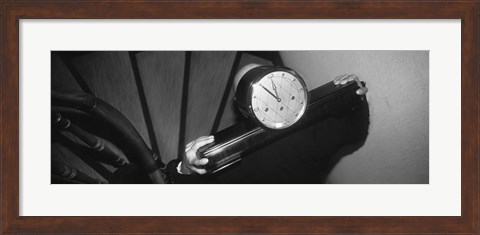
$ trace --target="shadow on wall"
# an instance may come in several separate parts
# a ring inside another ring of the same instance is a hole
[[[305,79],[310,90],[332,80],[337,75],[353,73],[367,83],[370,120],[368,137],[361,148],[340,153],[332,161],[335,165],[327,177],[327,183],[364,183],[373,184],[380,183],[425,184],[429,182],[429,51],[285,51],[280,53],[285,65],[299,72]],[[341,159],[339,158],[346,154],[351,155]]]
[[[369,106],[368,102],[362,102],[355,112],[351,113],[348,119],[352,120],[347,124],[351,134],[345,137],[345,144],[337,152],[332,155],[325,161],[324,166],[321,170],[323,178],[322,182],[328,183],[328,177],[331,172],[334,168],[343,158],[348,156],[352,154],[364,146],[369,134],[370,119],[370,115]]]

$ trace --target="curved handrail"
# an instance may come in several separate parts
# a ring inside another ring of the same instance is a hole
[[[158,166],[156,159],[158,157],[146,144],[143,139],[129,120],[115,108],[101,99],[92,95],[84,93],[71,93],[67,94],[52,92],[52,105],[64,106],[78,109],[91,114],[100,118],[107,122],[110,126],[118,135],[121,142],[122,150],[129,156],[135,158],[145,170],[153,183],[165,183],[163,171]]]

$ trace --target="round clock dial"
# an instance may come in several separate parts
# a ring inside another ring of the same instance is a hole
[[[253,85],[252,90],[251,108],[256,118],[262,122],[267,127],[275,129],[280,129],[288,127],[294,124],[304,113],[306,106],[306,92],[304,86],[297,77],[286,71],[276,71],[268,74],[261,79],[257,84]]]
[[[271,129],[284,129],[289,127],[298,122],[305,112],[308,101],[308,92],[305,83],[300,75],[293,70],[287,68],[271,66],[258,66],[246,71],[239,81],[236,93],[236,102],[242,114],[254,121],[261,126]]]

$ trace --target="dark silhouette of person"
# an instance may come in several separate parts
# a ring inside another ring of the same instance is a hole
[[[214,141],[214,136],[202,136],[186,144],[185,153],[181,160],[173,160],[167,164],[167,177],[171,183],[223,183],[246,184],[260,183],[264,184],[283,183],[323,183],[330,170],[343,157],[354,152],[363,145],[368,135],[369,117],[369,108],[365,98],[356,109],[340,116],[327,118],[275,141],[242,157],[241,161],[213,174],[209,174],[201,167],[208,163],[208,158],[198,158],[197,153],[198,149]],[[355,74],[337,76],[333,82],[337,85],[359,80]],[[256,65],[250,65],[241,69],[237,75],[235,85],[244,72]],[[364,87],[356,91],[358,95],[364,95],[368,90]]]

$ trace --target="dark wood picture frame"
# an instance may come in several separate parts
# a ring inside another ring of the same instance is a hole
[[[479,112],[478,108],[479,86],[479,2],[474,0],[454,1],[343,1],[339,2],[249,1],[201,1],[197,2],[183,1],[154,2],[150,1],[76,1],[71,0],[57,1],[22,1],[6,0],[1,3],[1,119],[1,233],[8,233],[140,233],[314,233],[466,233],[475,234],[479,233],[479,212],[478,208],[479,188]],[[53,217],[43,216],[37,217],[19,216],[19,19],[66,19],[150,19],[154,18],[175,19],[256,19],[260,18],[275,19],[447,19],[461,19],[461,80],[461,128],[461,170],[461,216],[331,217],[202,217],[84,217],[80,216],[62,217]]]

